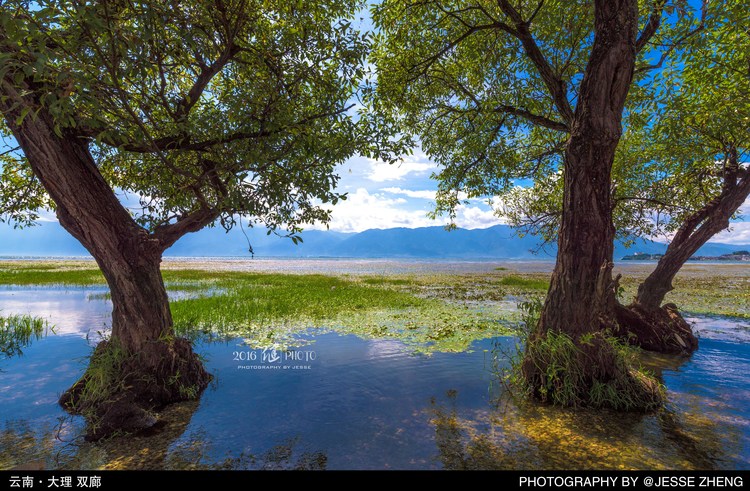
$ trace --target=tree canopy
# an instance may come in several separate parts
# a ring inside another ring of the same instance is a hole
[[[690,217],[721,195],[726,179],[735,180],[745,174],[744,165],[750,151],[750,81],[747,54],[750,50],[750,35],[740,27],[750,22],[748,11],[740,2],[709,3],[705,9],[702,27],[670,51],[660,67],[638,89],[640,103],[633,109],[619,147],[613,171],[614,220],[620,238],[627,241],[635,237],[658,237],[672,234]],[[516,187],[504,195],[503,207],[497,210],[525,232],[538,234],[548,241],[556,239],[562,205],[562,183],[559,172],[537,178],[532,188]],[[739,165],[730,178],[732,165]]]
[[[130,210],[138,222],[149,231],[194,229],[219,219],[229,228],[238,214],[249,216],[273,229],[280,226],[296,233],[301,223],[327,219],[330,213],[317,205],[338,200],[334,167],[357,151],[366,152],[367,144],[351,107],[364,76],[368,43],[366,35],[352,28],[350,19],[362,5],[358,0],[325,0],[308,4],[270,0],[220,0],[183,3],[166,0],[93,2],[78,0],[67,2],[10,0],[0,8],[0,76],[3,86],[1,97],[21,107],[16,123],[45,111],[52,116],[56,135],[86,140],[103,177],[114,190],[137,196],[141,206]],[[0,129],[6,138],[0,199],[4,216],[22,225],[34,220],[39,206],[52,206],[21,152],[14,151],[9,127],[3,123]]]
[[[528,194],[533,197],[556,189],[561,200],[562,183],[554,176],[561,176],[562,158],[594,39],[594,7],[591,1],[473,1],[450,2],[436,0],[414,3],[384,1],[373,9],[374,19],[382,31],[374,57],[380,74],[378,90],[383,102],[420,141],[428,154],[440,165],[437,213],[453,213],[464,191],[468,197],[496,197],[511,192],[511,203],[519,198],[517,184],[537,183],[538,188]],[[664,83],[660,75],[681,45],[704,29],[705,13],[683,2],[641,1],[639,5],[640,20],[635,78],[628,97],[623,123],[626,139],[631,138],[631,127],[642,128],[653,122],[652,115],[664,104],[656,85]],[[630,199],[628,213],[621,213],[623,231],[646,233],[649,224],[624,219],[640,205]],[[629,191],[616,174],[633,171],[618,163],[614,177],[622,196]],[[643,180],[656,179],[663,174],[648,175],[651,170],[641,167],[636,174]],[[630,151],[642,143],[634,134]],[[522,201],[525,206],[540,208],[542,204]]]

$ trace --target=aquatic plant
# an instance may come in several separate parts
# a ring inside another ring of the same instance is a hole
[[[22,349],[29,345],[34,340],[39,339],[52,329],[43,318],[26,315],[13,315],[5,317],[0,315],[0,358],[17,356],[22,354]]]
[[[515,353],[510,354],[510,367],[503,376],[508,385],[525,395],[546,403],[567,407],[588,407],[648,411],[660,408],[666,397],[665,387],[651,373],[642,367],[639,358],[640,349],[630,345],[606,331],[585,334],[575,340],[565,332],[551,330],[541,334],[535,330],[542,307],[541,299],[533,299],[519,304],[519,308],[522,312],[522,327]],[[592,361],[599,369],[592,372],[590,368]]]

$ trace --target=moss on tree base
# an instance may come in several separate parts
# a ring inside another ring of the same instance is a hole
[[[158,422],[153,413],[169,404],[198,398],[212,378],[186,339],[174,339],[167,341],[159,341],[148,344],[137,354],[127,354],[113,341],[102,341],[95,349],[86,372],[77,382],[60,397],[59,403],[68,413],[86,416],[88,424],[86,440],[96,440],[121,433],[132,433],[152,427]]]
[[[584,406],[629,411],[650,411],[660,408],[665,401],[665,392],[661,383],[650,374],[643,370],[637,360],[637,351],[619,340],[600,332],[584,335],[575,339],[562,332],[548,332],[542,335],[533,335],[527,343],[526,350],[520,365],[520,375],[516,380],[531,397],[545,403],[571,407]]]
[[[698,340],[693,333],[691,327],[680,314],[675,304],[667,304],[657,309],[647,309],[637,304],[626,306],[617,304],[615,312],[618,326],[613,330],[614,334],[631,344],[646,350],[667,354],[689,355],[698,348]]]

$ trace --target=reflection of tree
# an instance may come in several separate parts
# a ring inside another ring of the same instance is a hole
[[[217,459],[213,455],[211,442],[203,430],[198,430],[183,436],[198,405],[195,401],[171,406],[160,415],[157,425],[140,433],[112,438],[93,443],[83,441],[85,429],[74,423],[80,421],[65,417],[58,425],[35,426],[26,421],[7,422],[0,432],[0,469],[205,469],[210,470],[255,469],[282,470],[290,469],[311,470],[324,470],[327,465],[327,456],[320,452],[300,451],[297,439],[289,439],[259,455],[243,452],[236,456],[227,454]]]
[[[655,414],[617,413],[604,410],[565,409],[506,399],[494,410],[466,414],[456,409],[457,392],[449,391],[446,402],[442,404],[433,399],[431,409],[439,460],[446,469],[654,469],[712,469],[728,463],[733,445],[727,443],[736,442],[740,432],[732,425],[722,425],[702,414],[700,408],[679,414],[670,409]]]
[[[502,469],[510,469],[515,467],[507,461],[506,456],[500,447],[492,442],[488,435],[475,432],[470,426],[459,420],[455,406],[457,391],[450,390],[446,393],[449,400],[450,409],[446,410],[438,405],[433,398],[432,403],[432,422],[435,426],[436,433],[435,437],[439,452],[439,459],[445,468],[451,470]]]
[[[718,424],[707,415],[699,411],[681,414],[670,408],[659,413],[659,425],[665,437],[673,443],[681,457],[690,463],[692,468],[706,470],[721,468],[724,461],[733,448],[737,448],[739,441],[739,433],[735,431],[727,431],[731,426],[727,425],[720,428]]]

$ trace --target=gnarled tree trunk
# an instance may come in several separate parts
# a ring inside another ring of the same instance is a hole
[[[119,430],[136,430],[151,426],[155,421],[149,411],[170,403],[197,397],[211,379],[187,340],[175,339],[167,295],[160,272],[161,253],[181,235],[197,229],[214,216],[203,212],[198,219],[172,224],[150,234],[136,223],[101,175],[88,149],[88,141],[72,135],[57,136],[52,118],[30,95],[23,96],[5,82],[2,90],[8,97],[0,100],[0,109],[34,172],[55,204],[60,224],[83,244],[96,260],[110,288],[113,305],[111,337],[97,346],[87,371],[79,381],[61,397],[60,403],[69,411],[90,417],[89,438],[98,438]],[[28,114],[21,118],[23,107],[32,107]]]
[[[736,148],[731,146],[727,153],[723,174],[723,184],[721,194],[687,218],[678,230],[656,267],[639,286],[635,301],[630,306],[617,306],[617,318],[621,335],[626,336],[631,342],[651,351],[676,354],[691,354],[698,346],[698,341],[689,325],[682,317],[673,303],[662,306],[666,294],[673,289],[672,281],[685,263],[712,237],[729,226],[729,220],[750,195],[750,177],[748,170],[740,167]]]
[[[595,4],[595,39],[582,83],[565,153],[563,211],[559,234],[557,259],[539,323],[527,346],[522,371],[534,394],[541,399],[556,400],[554,392],[562,389],[550,380],[550,356],[539,348],[550,333],[561,333],[571,338],[577,350],[571,354],[581,371],[575,390],[575,403],[589,403],[591,390],[598,384],[616,382],[618,391],[629,391],[638,402],[635,407],[648,408],[660,404],[662,394],[650,383],[632,373],[624,373],[614,348],[601,333],[602,327],[614,326],[615,284],[612,278],[614,228],[612,220],[611,171],[617,146],[622,133],[621,122],[624,105],[633,76],[637,49],[638,9],[637,0],[597,0]],[[617,405],[606,400],[596,405]]]

